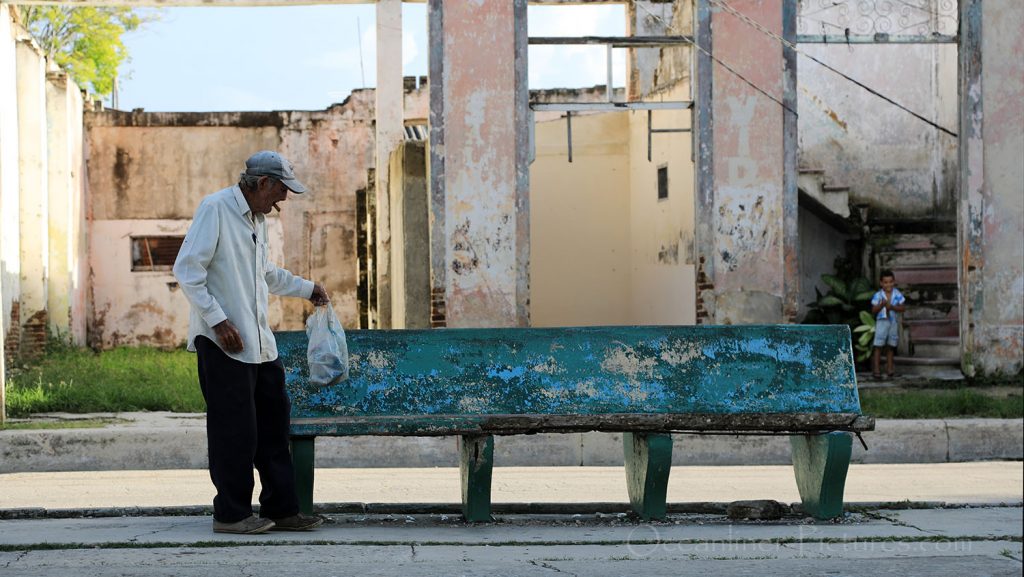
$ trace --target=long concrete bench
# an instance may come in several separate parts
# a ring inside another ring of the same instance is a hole
[[[283,332],[277,335],[292,404],[291,421],[292,448],[301,506],[306,513],[313,511],[314,437],[368,435],[457,436],[460,459],[463,513],[467,521],[490,520],[494,435],[593,431],[622,432],[628,492],[633,510],[644,519],[664,518],[674,432],[733,434],[790,434],[795,475],[806,513],[824,519],[842,515],[844,486],[852,448],[851,434],[874,429],[874,419],[861,415],[849,330],[846,326],[777,325],[771,326],[627,327],[520,329],[474,329],[349,331],[350,380],[321,388],[308,383],[305,333]]]

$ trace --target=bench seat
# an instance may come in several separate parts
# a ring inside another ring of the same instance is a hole
[[[456,435],[463,474],[463,510],[468,521],[490,519],[490,477],[493,464],[493,436],[547,432],[607,431],[625,433],[624,453],[631,503],[643,518],[663,518],[673,432],[767,434],[792,434],[795,473],[805,507],[810,514],[826,519],[842,513],[842,492],[852,444],[850,434],[874,429],[874,420],[861,414],[848,326],[767,325],[763,326],[687,326],[349,331],[350,379],[336,385],[320,388],[309,383],[306,365],[306,335],[301,332],[277,332],[278,349],[286,367],[286,383],[292,403],[291,432],[302,509],[312,510],[313,440],[316,436],[389,435],[421,436]]]

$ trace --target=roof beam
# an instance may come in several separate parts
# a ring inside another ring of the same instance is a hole
[[[104,6],[151,7],[194,7],[199,6],[244,7],[294,6],[313,5],[342,4],[375,4],[377,0],[0,0],[0,4],[25,5]],[[529,0],[529,4],[540,5],[583,5],[626,4],[626,0]],[[403,2],[423,4],[426,0],[403,0]]]

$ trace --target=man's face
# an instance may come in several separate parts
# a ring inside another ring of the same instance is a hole
[[[881,288],[886,292],[891,292],[895,284],[895,277],[887,276],[880,279]]]
[[[251,208],[255,213],[269,214],[272,209],[281,210],[277,203],[286,201],[289,190],[282,182],[271,177],[261,177],[254,196]]]

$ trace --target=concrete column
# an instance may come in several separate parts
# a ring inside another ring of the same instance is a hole
[[[12,327],[12,315],[20,290],[20,207],[18,159],[19,149],[18,135],[16,55],[15,31],[11,18],[11,6],[4,4],[0,6],[0,301],[2,308],[0,319],[0,335],[4,340],[5,347],[17,343],[17,338],[12,342],[7,340],[7,336]],[[13,331],[12,336],[18,336],[20,326]]]
[[[48,218],[47,148],[46,138],[47,132],[45,90],[46,81],[45,58],[30,39],[19,40],[16,47],[17,63],[20,204],[21,320],[23,335],[21,350],[30,354],[40,352],[45,338],[48,270],[48,240],[47,236]]]
[[[392,220],[389,201],[389,182],[388,168],[391,155],[403,138],[404,101],[402,75],[402,0],[378,0],[376,10],[377,73],[376,102],[376,192],[377,206],[376,232],[378,315],[378,325],[374,328],[390,328],[392,320],[392,285],[391,232]]]
[[[69,149],[70,164],[69,169],[69,245],[68,249],[70,296],[70,333],[72,344],[79,346],[86,346],[87,314],[87,298],[90,293],[88,282],[90,271],[88,260],[88,249],[89,229],[87,204],[86,169],[84,134],[84,115],[85,101],[80,87],[69,79],[67,92],[68,102]]]
[[[431,101],[430,140],[432,324],[453,327],[528,326],[528,257],[529,253],[528,154],[529,121],[526,69],[526,0],[483,0],[475,3],[461,0],[429,0]]]
[[[401,143],[390,159],[390,176],[393,242],[392,247],[393,276],[392,329],[424,329],[430,327],[430,306],[428,198],[427,194],[425,148],[423,142],[409,142]]]
[[[48,297],[47,304],[49,327],[52,333],[66,338],[70,332],[71,273],[72,257],[70,233],[72,228],[71,213],[74,192],[71,187],[72,157],[71,129],[69,114],[68,78],[64,72],[52,71],[47,74],[46,94],[48,213],[49,269]]]
[[[999,1],[961,0],[960,71],[960,166],[959,249],[961,254],[959,276],[962,364],[965,373],[972,376],[1017,375],[1024,369],[1024,247],[1021,242],[1024,222],[1024,115],[1024,61],[1020,58],[1024,45],[1020,32],[1024,27],[1024,4],[1008,0]]]
[[[707,0],[697,0],[697,42],[736,72],[730,72],[702,52],[698,58],[698,191],[697,196],[698,322],[720,324],[780,323],[794,320],[800,291],[798,285],[796,161],[796,66],[794,53],[775,38],[758,31],[744,19]],[[743,15],[778,35],[793,38],[795,31],[796,0],[752,0],[732,5]]]

